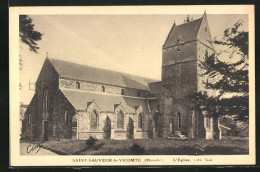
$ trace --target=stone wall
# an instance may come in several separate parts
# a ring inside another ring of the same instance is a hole
[[[106,127],[107,117],[111,123],[111,135],[110,139],[119,140],[124,140],[129,139],[129,122],[130,118],[132,119],[133,123],[133,139],[143,139],[148,138],[148,114],[143,115],[143,128],[138,128],[138,123],[137,114],[132,114],[124,113],[124,124],[123,129],[119,128],[117,128],[117,114],[114,112],[100,112],[97,108],[96,111],[98,115],[98,125],[97,129],[93,130],[90,129],[90,118],[91,110],[84,111],[78,112],[77,116],[78,120],[78,130],[77,128],[78,135],[78,139],[87,139],[91,136],[95,137],[98,139],[104,139],[106,138],[105,125]]]
[[[196,59],[196,54],[197,48],[196,50],[197,44],[197,42],[196,41],[192,41],[187,43],[177,45],[172,47],[167,48],[163,48],[162,61],[162,66],[166,66],[175,64],[181,62],[188,61]]]
[[[53,131],[53,127],[52,124],[54,120],[53,118],[54,108],[54,102],[57,90],[58,90],[58,80],[59,80],[58,76],[56,72],[50,63],[48,59],[46,59],[40,73],[36,83],[36,92],[33,99],[30,104],[29,107],[26,112],[25,115],[31,113],[32,115],[32,125],[28,128],[26,122],[24,122],[22,131],[26,133],[30,132],[25,130],[32,130],[31,133],[30,140],[43,140],[44,131],[43,128],[43,120],[47,121],[48,125],[46,131],[47,135],[51,137]],[[43,119],[43,95],[44,90],[48,90],[48,103],[47,118]]]
[[[197,60],[196,62],[197,54],[197,43],[198,42],[194,41],[192,42],[188,42],[188,43],[175,46],[170,49],[163,49],[162,76],[162,80],[163,86],[169,90],[170,91],[170,95],[175,97],[176,98],[182,98],[187,95],[193,92],[197,91]],[[180,52],[177,51],[179,50]]]
[[[90,82],[84,81],[75,80],[63,78],[60,78],[59,83],[59,87],[61,88],[78,89],[77,85],[77,81],[80,85],[80,87],[79,89],[88,91],[103,92],[103,88],[101,87],[104,87],[106,93],[122,95],[121,94],[122,89],[124,89],[125,95],[129,96],[140,97],[146,97],[146,94],[149,92],[147,91],[130,88],[121,87],[117,86],[108,85],[97,83]]]
[[[76,111],[74,108],[60,90],[59,92],[58,90],[55,100],[55,110],[53,114],[53,119],[54,119],[51,124],[52,126],[52,131],[51,136],[54,139],[58,138],[61,139],[65,138],[66,139],[71,139],[72,137],[72,121],[73,117],[76,113]],[[67,114],[67,118],[66,116],[68,122],[66,124],[65,117],[65,113]]]

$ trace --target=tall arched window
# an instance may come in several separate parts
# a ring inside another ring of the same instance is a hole
[[[124,115],[122,111],[120,111],[117,115],[117,128],[123,129],[124,127]]]
[[[90,117],[90,129],[92,129],[93,130],[98,128],[98,115],[96,111],[95,110],[91,112]]]
[[[68,111],[65,111],[64,118],[64,120],[66,127],[69,123],[69,115]]]
[[[121,95],[125,95],[125,90],[123,88],[121,91]]]
[[[29,113],[28,116],[28,126],[32,125],[31,124],[31,113]]]
[[[105,87],[103,85],[101,88],[102,93],[103,92],[105,92]]]
[[[142,113],[138,114],[138,128],[142,128],[143,127],[142,124],[143,124],[142,119],[142,114],[140,114]]]
[[[49,96],[48,91],[46,88],[43,93],[43,116],[46,120],[47,117],[48,109],[48,102]]]
[[[76,88],[79,89],[80,89],[80,83],[78,82],[76,82]]]
[[[178,127],[181,128],[181,115],[179,111],[178,114]]]

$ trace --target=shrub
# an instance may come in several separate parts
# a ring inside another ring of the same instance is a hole
[[[93,147],[96,143],[98,140],[95,138],[91,136],[86,140],[87,147],[88,146],[89,147]]]
[[[130,152],[135,155],[139,155],[144,154],[145,150],[144,148],[139,145],[135,143],[130,147]]]

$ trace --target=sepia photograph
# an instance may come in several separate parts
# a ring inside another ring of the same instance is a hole
[[[10,75],[15,77],[10,84],[10,100],[15,102],[11,104],[10,117],[11,162],[15,165],[24,166],[34,159],[32,166],[43,165],[62,165],[66,164],[71,166],[84,165],[193,165],[255,164],[255,156],[254,57],[254,6],[241,6],[232,12],[229,6],[223,6],[222,11],[212,6],[189,6],[187,11],[185,6],[117,7],[88,7],[82,8],[34,7],[26,8],[18,7],[10,9],[10,34],[10,43],[15,49],[10,48]],[[63,161],[50,162],[62,156]],[[51,8],[47,13],[45,8]]]

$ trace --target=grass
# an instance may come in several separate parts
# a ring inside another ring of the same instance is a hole
[[[57,141],[50,141],[43,143],[43,147],[54,152],[58,154],[65,155],[131,155],[138,154],[130,149],[135,143],[144,148],[142,154],[147,155],[207,155],[211,155],[244,154],[248,154],[249,152],[248,147],[249,149],[248,137],[247,139],[235,138],[228,138],[230,139],[216,140],[206,140],[202,139],[186,140],[187,141],[181,140],[159,139],[135,140],[124,140],[120,141],[114,140],[98,140],[94,146],[88,146],[85,140],[69,140],[69,139]]]

